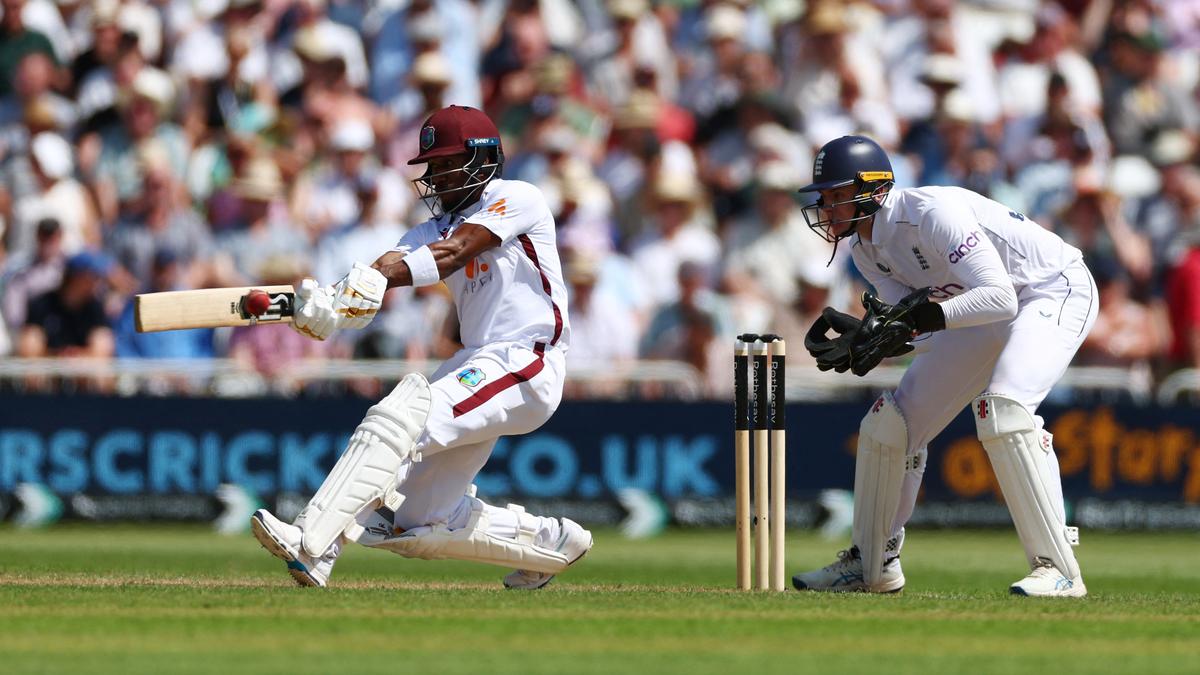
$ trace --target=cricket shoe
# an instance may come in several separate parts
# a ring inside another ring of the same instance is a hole
[[[254,536],[263,547],[274,556],[285,562],[289,573],[298,585],[308,587],[326,587],[340,548],[339,543],[335,541],[323,556],[315,558],[305,553],[301,547],[302,531],[299,527],[283,522],[264,509],[259,509],[251,516],[251,529]]]
[[[567,567],[571,566],[585,555],[593,547],[593,539],[592,534],[574,521],[564,517],[561,521],[561,534],[554,550],[564,554],[569,561]],[[555,574],[524,570],[517,570],[504,577],[503,583],[506,588],[513,589],[532,590],[544,587],[554,578]]]
[[[1038,557],[1029,575],[1010,586],[1010,594],[1035,597],[1083,597],[1087,595],[1087,590],[1081,576],[1069,579],[1053,565],[1051,561],[1045,558]]]
[[[828,592],[859,592],[892,593],[902,590],[906,581],[897,555],[884,562],[882,576],[879,583],[873,588],[869,588],[863,578],[863,564],[857,547],[838,552],[838,560],[820,569],[799,574],[793,576],[793,585],[798,590],[804,590]]]

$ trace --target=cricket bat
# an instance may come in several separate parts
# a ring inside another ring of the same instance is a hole
[[[272,285],[274,286],[218,288],[139,294],[135,298],[135,327],[138,332],[149,332],[185,329],[253,325],[266,322],[275,323],[291,323],[295,306],[294,287],[290,285]]]

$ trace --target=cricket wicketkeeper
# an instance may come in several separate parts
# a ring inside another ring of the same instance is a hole
[[[879,293],[864,295],[865,317],[860,320],[827,308],[805,340],[821,369],[863,375],[889,356],[919,351],[895,391],[882,394],[861,422],[855,471],[853,545],[828,567],[793,576],[798,590],[894,592],[905,586],[899,557],[926,463],[927,444],[969,403],[980,439],[990,459],[1029,563],[1030,573],[1010,586],[1011,593],[1030,596],[1085,596],[1086,591],[1072,547],[1078,543],[1078,530],[1066,524],[1060,474],[1052,440],[1035,411],[1060,378],[1097,318],[1096,286],[1079,250],[1021,214],[969,190],[953,187],[894,189],[892,167],[886,152],[868,137],[846,136],[827,143],[815,157],[812,183],[799,191],[820,195],[804,212],[808,225],[832,243],[850,237],[853,262]]]

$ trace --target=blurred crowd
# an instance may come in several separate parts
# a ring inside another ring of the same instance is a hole
[[[845,255],[808,230],[794,190],[809,180],[814,149],[840,135],[865,132],[891,151],[899,185],[962,185],[999,200],[1082,249],[1101,289],[1100,317],[1076,364],[1125,366],[1159,373],[1200,365],[1200,7],[1194,0],[762,0],[0,0],[0,355],[201,358],[227,355],[269,375],[304,357],[440,358],[456,349],[452,306],[443,288],[394,289],[372,327],[317,344],[282,327],[138,335],[132,327],[131,296],[137,292],[295,282],[306,274],[333,283],[357,261],[370,262],[428,215],[411,186],[418,131],[428,113],[450,103],[484,108],[502,129],[506,176],[541,186],[556,216],[574,326],[568,366],[599,369],[641,358],[679,360],[695,365],[712,393],[726,388],[731,337],[739,330],[780,333],[798,342],[817,312],[828,303],[850,309],[862,284]]]

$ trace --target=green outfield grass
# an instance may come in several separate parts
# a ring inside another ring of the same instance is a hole
[[[508,593],[500,587],[501,570],[466,563],[409,561],[387,553],[352,547],[339,564],[333,587],[325,590],[295,588],[279,564],[248,535],[224,538],[199,527],[66,526],[36,533],[0,528],[0,673],[362,673],[782,673],[1069,673],[1196,673],[1200,668],[1200,539],[1195,535],[1105,534],[1087,532],[1079,555],[1092,596],[1082,601],[1043,601],[1006,596],[1006,588],[1024,569],[1019,545],[1013,532],[911,531],[903,559],[909,587],[896,596],[733,593],[733,532],[678,532],[636,543],[602,531],[591,554],[545,591]],[[796,570],[827,563],[838,546],[807,534],[789,539],[789,569]]]

